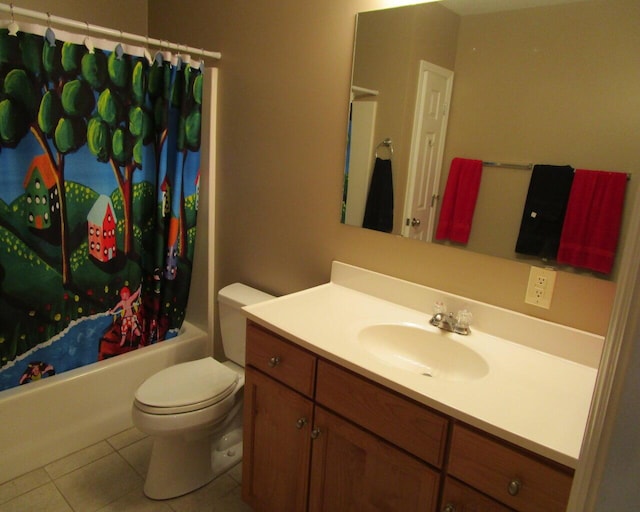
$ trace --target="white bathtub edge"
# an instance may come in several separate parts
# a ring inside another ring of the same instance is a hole
[[[76,451],[96,443],[132,426],[130,412],[134,392],[147,377],[165,367],[211,354],[211,343],[206,332],[185,321],[180,335],[170,340],[82,368],[70,371],[21,388],[16,388],[0,393],[0,444],[3,448],[2,464],[0,464],[0,484]]]

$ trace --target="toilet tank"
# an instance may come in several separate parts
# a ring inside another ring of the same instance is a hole
[[[218,297],[220,321],[222,340],[225,356],[230,360],[243,367],[245,363],[246,325],[246,318],[242,313],[241,308],[245,306],[271,299],[276,297],[241,283],[235,283],[222,288],[218,293]]]

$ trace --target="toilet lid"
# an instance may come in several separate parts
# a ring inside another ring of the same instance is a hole
[[[138,389],[135,394],[135,398],[139,403],[148,407],[176,411],[186,407],[193,410],[192,406],[200,404],[204,407],[220,402],[232,393],[239,378],[238,374],[211,357],[178,364],[164,369],[148,378]]]

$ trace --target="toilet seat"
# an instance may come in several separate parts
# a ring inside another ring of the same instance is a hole
[[[235,372],[211,357],[201,359],[178,364],[164,369],[148,378],[138,389],[135,394],[135,404],[138,409],[150,414],[164,415],[184,413],[199,410],[221,402],[232,394],[236,387],[240,376]]]

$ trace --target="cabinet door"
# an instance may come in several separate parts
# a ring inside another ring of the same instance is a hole
[[[301,512],[306,510],[308,482],[313,405],[311,401],[252,368],[248,366],[245,370],[245,380],[243,476],[242,497],[256,512]]]
[[[313,442],[309,512],[399,512],[430,512],[435,510],[440,476],[426,464],[316,405],[314,427],[320,432]]]

